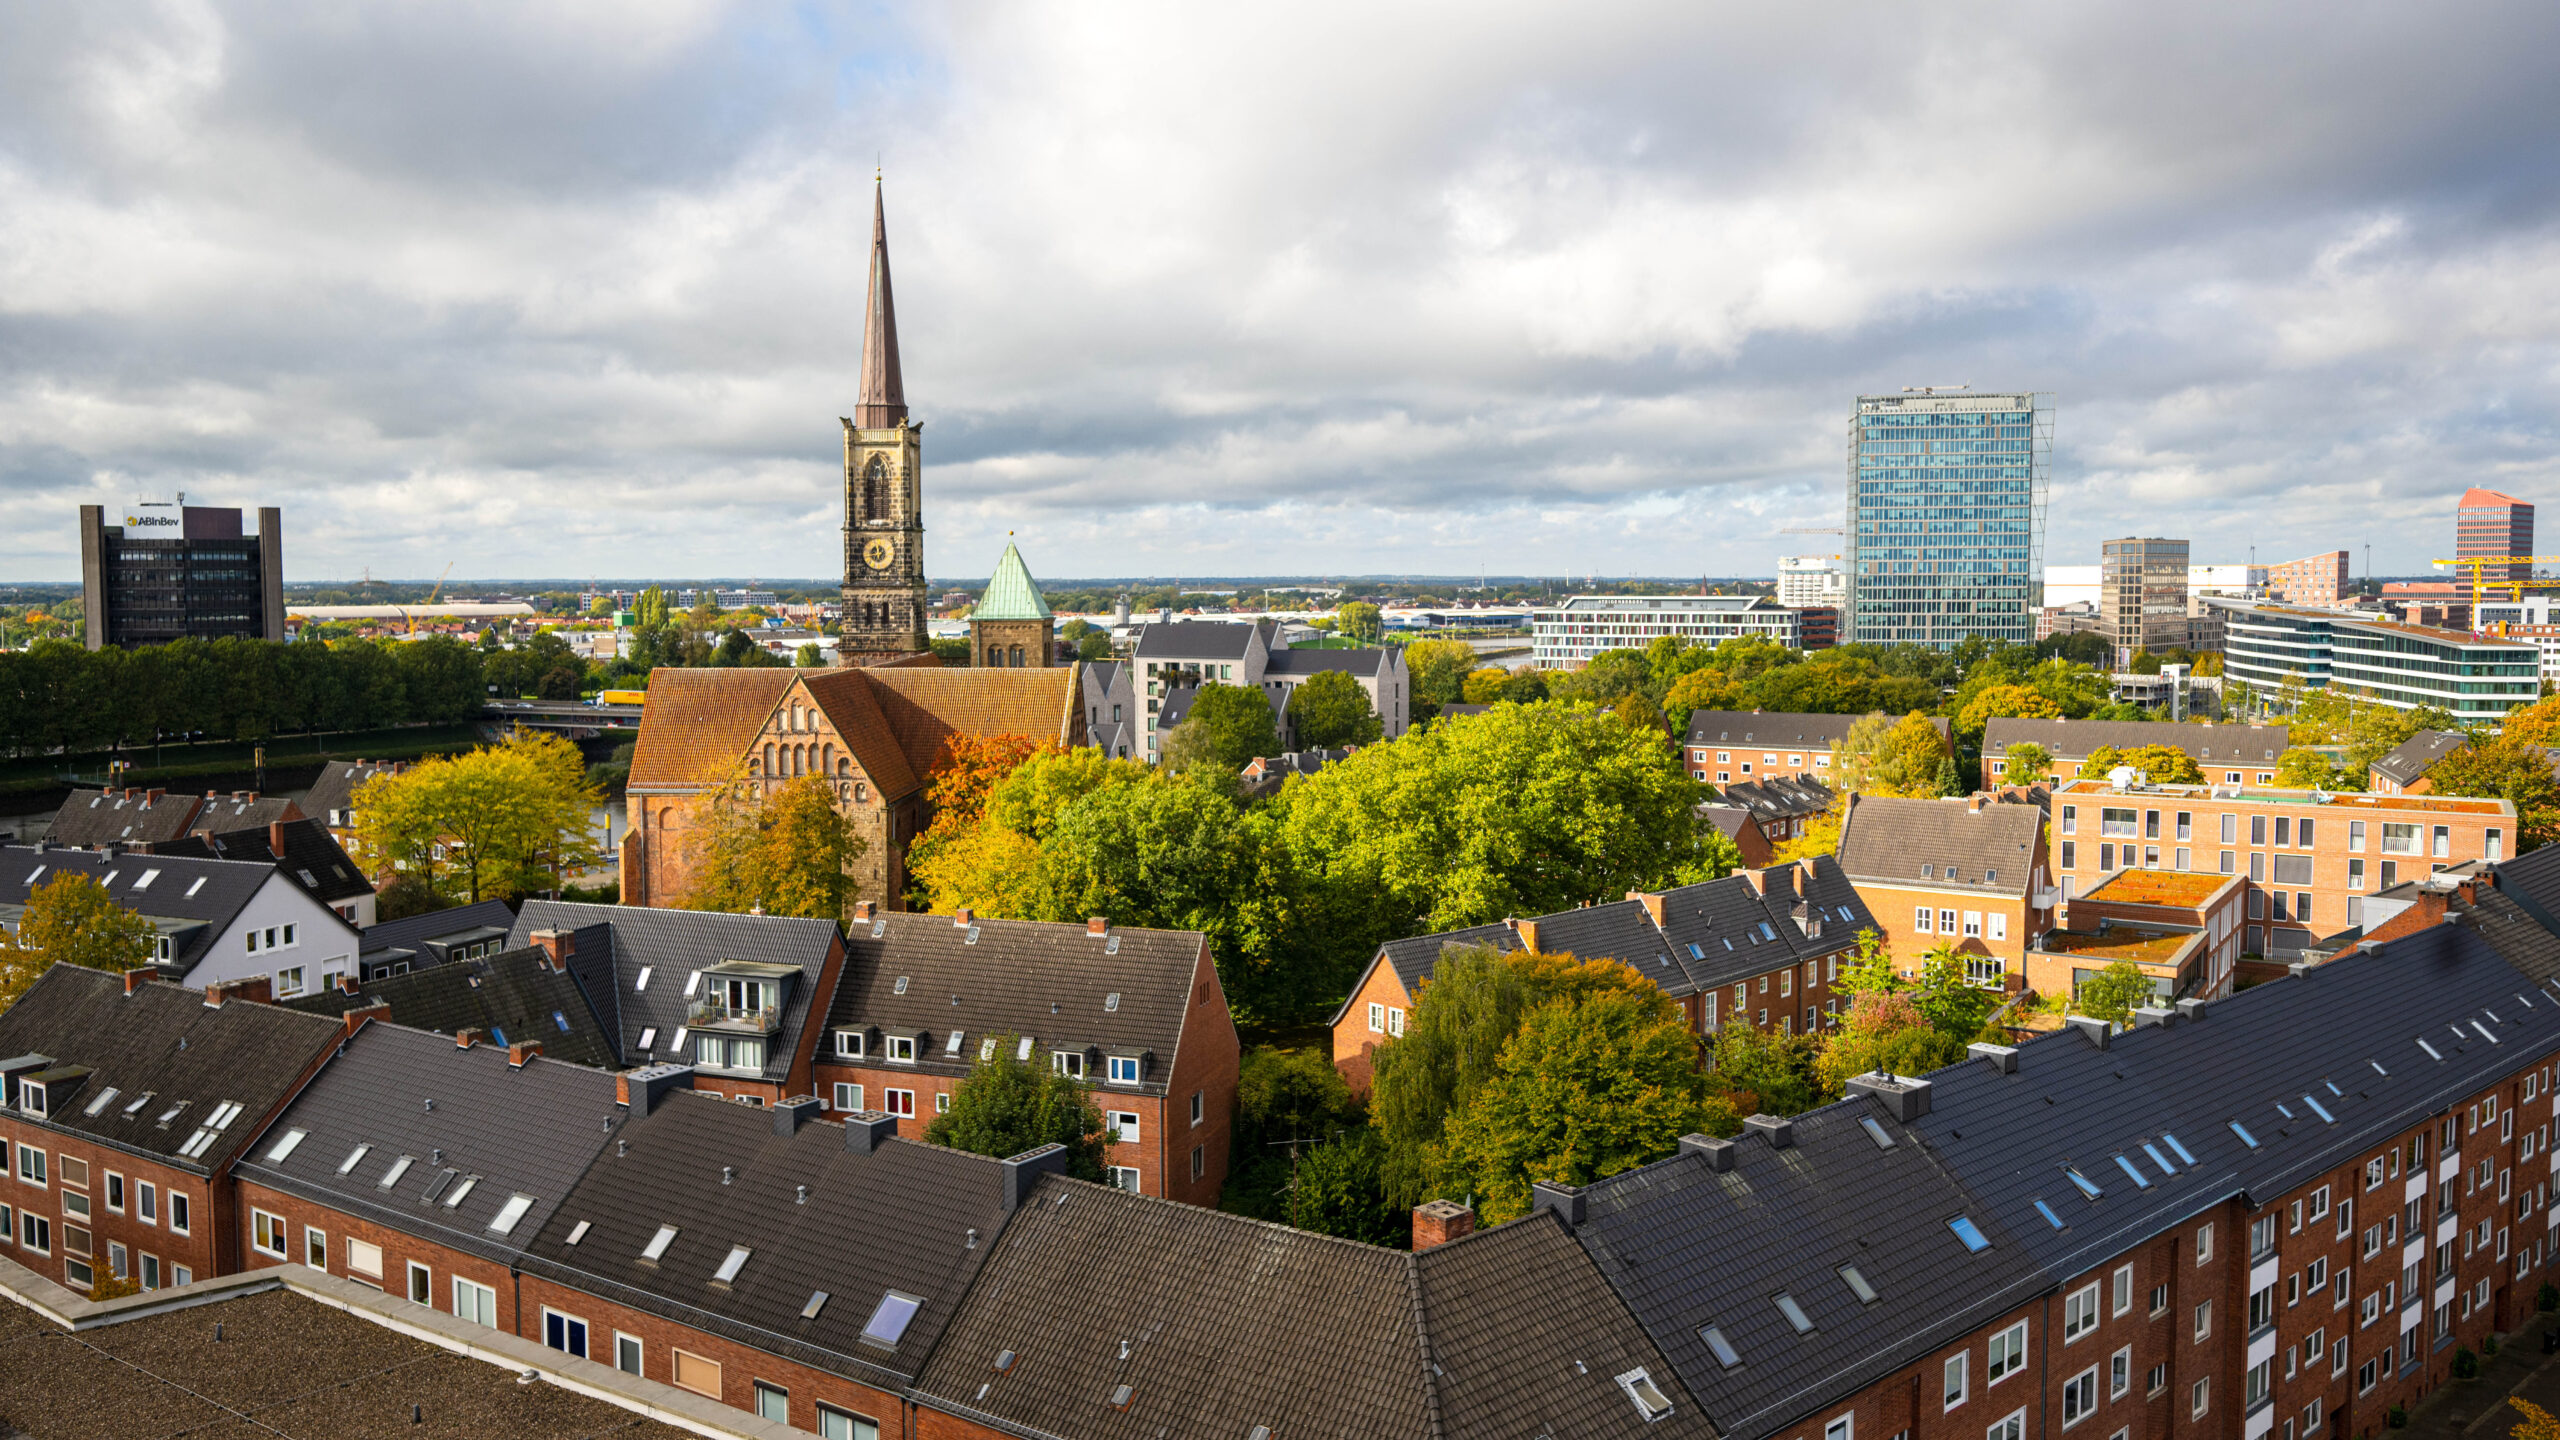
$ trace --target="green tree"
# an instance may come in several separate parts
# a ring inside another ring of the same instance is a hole
[[[1365,602],[1351,601],[1340,606],[1338,612],[1341,632],[1345,637],[1367,644],[1377,644],[1383,633],[1383,616],[1379,606]]]
[[[587,780],[583,758],[573,745],[556,735],[520,730],[501,743],[458,756],[428,758],[401,772],[378,774],[358,789],[355,855],[372,874],[388,870],[415,876],[441,892],[475,901],[488,895],[519,895],[561,888],[565,877],[600,862],[590,820],[602,797]]]
[[[1648,984],[1641,990],[1614,988],[1546,1000],[1527,1012],[1497,1061],[1493,1075],[1448,1122],[1443,1186],[1465,1185],[1487,1222],[1499,1223],[1527,1212],[1533,1180],[1586,1184],[1672,1154],[1681,1135],[1696,1132],[1737,1134],[1741,1123],[1731,1106],[1708,1093],[1695,1042],[1676,1003]]]
[[[1309,1149],[1296,1163],[1289,1184],[1285,1214],[1286,1222],[1297,1228],[1391,1248],[1408,1247],[1411,1233],[1410,1207],[1393,1204],[1386,1198],[1383,1177],[1387,1145],[1375,1131],[1357,1126]]]
[[[1318,673],[1295,688],[1285,708],[1300,747],[1326,749],[1374,743],[1383,735],[1383,724],[1375,712],[1366,691],[1347,672],[1326,670]]]
[[[2119,961],[2078,983],[2072,1006],[2077,1013],[2123,1025],[2131,1023],[2133,1007],[2151,1004],[2156,993],[2153,981],[2131,962]]]
[[[1963,783],[1952,755],[1942,755],[1934,781],[1935,794],[1944,797],[1962,796],[1969,793],[1969,788]]]
[[[760,906],[765,913],[846,922],[858,895],[856,864],[868,848],[851,817],[840,810],[830,780],[803,775],[767,789],[741,776],[720,790],[697,813],[691,883],[679,903],[682,908],[740,914]]]
[[[1403,653],[1410,680],[1411,692],[1416,700],[1427,700],[1436,705],[1462,703],[1465,680],[1476,664],[1474,649],[1463,642],[1448,640],[1421,640],[1408,645]]]
[[[953,1093],[950,1110],[933,1118],[923,1134],[927,1142],[984,1155],[1008,1158],[1052,1143],[1066,1147],[1068,1175],[1090,1181],[1103,1182],[1111,1134],[1087,1087],[1049,1067],[1018,1058],[1017,1036],[999,1035],[982,1038],[978,1060]]]
[[[1669,687],[1661,703],[1663,713],[1674,734],[1685,735],[1691,715],[1700,710],[1716,711],[1751,708],[1752,696],[1730,671],[1712,666],[1685,674]]]
[[[1914,1076],[1964,1060],[1967,1041],[1947,1035],[1929,1022],[1908,993],[1872,990],[1856,994],[1838,1029],[1829,1036],[1816,1065],[1825,1099],[1839,1098],[1850,1078],[1876,1072]]]
[[[1988,721],[1993,718],[2053,718],[2063,715],[2063,706],[2045,694],[2024,684],[1993,684],[1979,691],[1961,709],[1955,728],[1965,743],[1980,746]]]
[[[2092,752],[2080,767],[2080,774],[2103,777],[2116,767],[2129,767],[2143,773],[2152,784],[2204,784],[2202,772],[2192,757],[2182,748],[2168,743],[2156,743],[2130,749],[2103,745]]]
[[[2336,770],[2329,756],[2322,751],[2297,746],[2286,749],[2279,758],[2275,772],[2275,782],[2279,787],[2335,789]]]
[[[825,664],[824,653],[815,641],[802,643],[795,651],[794,664],[797,668],[823,668]]]
[[[2033,785],[2048,778],[2052,770],[2051,756],[2044,746],[2033,742],[2017,742],[2010,745],[2004,753],[2005,767],[2002,777],[2004,783],[2015,785]]]
[[[2516,853],[2523,853],[2560,838],[2560,779],[2554,778],[2550,751],[2503,736],[2477,738],[2440,758],[2428,772],[2432,791],[2439,795],[2501,798],[2512,802],[2517,810],[2519,835]]]
[[[1824,1044],[1816,1035],[1784,1036],[1763,1029],[1737,1016],[1724,1021],[1713,1041],[1713,1083],[1735,1110],[1791,1116],[1822,1103],[1822,1082],[1816,1066]]]
[[[1260,690],[1212,682],[1200,686],[1187,715],[1166,742],[1165,763],[1174,770],[1203,763],[1234,773],[1253,758],[1280,754],[1280,743],[1272,707]]]
[[[0,934],[0,1011],[8,1007],[46,970],[61,962],[117,974],[150,963],[158,932],[151,921],[117,903],[99,881],[85,874],[66,871],[31,891],[15,933]]]

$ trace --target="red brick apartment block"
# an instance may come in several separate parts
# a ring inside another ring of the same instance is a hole
[[[2027,955],[2027,984],[2040,994],[2073,994],[2081,981],[2119,961],[2134,964],[2153,980],[2162,1004],[2178,998],[2220,999],[2231,993],[2241,950],[2244,882],[2237,878],[2175,871],[2130,870],[2103,878],[2095,889],[2064,903],[2065,928],[2047,932],[2039,949]]]
[[[338,1022],[232,997],[223,986],[203,993],[147,979],[144,971],[117,976],[65,964],[48,969],[0,1019],[0,1145],[6,1145],[10,1177],[0,1189],[0,1255],[83,1293],[108,1274],[128,1276],[148,1289],[186,1283],[238,1270],[231,1168],[274,1113],[323,1064],[344,1032]]]
[[[1118,1138],[1106,1156],[1115,1183],[1143,1192],[1213,1206],[1226,1177],[1240,1048],[1204,935],[1117,926],[1100,916],[1080,925],[882,912],[857,909],[844,976],[824,1020],[825,1043],[815,1071],[821,1105],[837,1111],[880,1110],[900,1117],[905,1134],[921,1135],[973,1067],[1006,1046],[1017,1059],[1085,1080]]]
[[[2178,748],[2194,759],[2208,778],[2231,784],[2272,785],[2277,760],[2290,745],[2289,731],[2281,725],[2200,722],[2191,724],[1998,717],[1987,723],[1982,750],[1981,787],[1994,790],[2009,784],[2007,750],[2014,743],[2035,743],[2049,756],[2048,776],[2057,783],[2079,777],[2089,756],[2103,747],[2130,751],[2155,744]]]
[[[1783,712],[1693,711],[1682,747],[1691,776],[1719,786],[1763,782],[1775,777],[1807,776],[1828,783],[1836,750],[1862,716]],[[1953,754],[1949,720],[1931,721]]]
[[[1843,823],[1838,862],[1871,914],[1899,969],[1915,974],[1924,956],[1944,943],[1965,956],[1970,980],[1989,989],[2015,989],[2039,938],[2055,925],[2059,897],[2048,866],[2042,811],[2034,806],[2003,804],[1980,794],[1966,799],[1913,799],[1853,795]]]

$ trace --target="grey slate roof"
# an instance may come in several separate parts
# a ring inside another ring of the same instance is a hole
[[[1328,671],[1340,671],[1361,677],[1374,677],[1382,672],[1389,652],[1379,648],[1293,648],[1273,651],[1265,667],[1265,674],[1288,675],[1308,675]]]
[[[694,973],[725,959],[793,965],[802,972],[786,989],[779,1026],[768,1036],[762,1078],[778,1082],[786,1077],[804,1026],[811,1022],[824,966],[839,934],[833,922],[816,919],[528,900],[517,915],[506,948],[528,948],[536,931],[553,929],[576,932],[570,965],[604,1022],[620,1027],[617,1048],[627,1065],[684,1061],[677,1038],[687,1025]],[[639,1044],[643,1030],[654,1030],[651,1046]],[[645,990],[638,987],[642,970],[651,972]]]
[[[1040,1433],[1106,1440],[1150,1440],[1162,1434],[1243,1438],[1257,1424],[1279,1437],[1420,1437],[1434,1432],[1409,1257],[1392,1251],[1085,1183],[1047,1177],[997,1240],[979,1283],[952,1321],[918,1383],[946,1409],[982,1414]],[[1122,1383],[1132,1388],[1125,1410],[1109,1403]],[[1000,1373],[995,1358],[1008,1349],[1017,1357]]]
[[[150,791],[116,790],[72,790],[54,816],[44,837],[54,845],[94,847],[111,843],[158,844],[181,837],[205,799],[201,794],[162,792],[157,799],[146,798]]]
[[[1523,949],[1514,931],[1506,924],[1490,924],[1436,934],[1388,941],[1381,947],[1380,958],[1393,967],[1409,996],[1417,993],[1422,984],[1433,976],[1443,951],[1448,947],[1487,946],[1506,953]]]
[[[2036,845],[2045,817],[2040,809],[2025,806],[1975,805],[1970,801],[1852,795],[1844,820],[1837,854],[1844,873],[1856,879],[1913,885],[1959,885],[1990,894],[2024,897],[2030,883]]]
[[[391,762],[371,762],[359,760],[330,762],[298,803],[304,814],[325,824],[347,824],[350,819],[339,812],[351,810],[353,792],[377,774],[395,771],[399,767]]]
[[[0,1018],[0,1058],[42,1054],[61,1067],[88,1066],[88,1073],[67,1098],[56,1088],[50,1125],[202,1174],[212,1174],[250,1140],[303,1074],[338,1041],[341,1027],[329,1020],[243,1000],[208,1007],[203,993],[155,980],[126,995],[121,976],[62,963],[46,971]],[[179,1153],[227,1102],[241,1107],[196,1155]],[[115,1096],[94,1116],[88,1108],[112,1088]]]
[[[2509,964],[2537,983],[2547,985],[2560,979],[2560,936],[2500,889],[2480,886],[2475,901],[2465,902],[2457,896],[2450,899],[2449,913],[2465,917]]]
[[[620,1068],[615,1036],[607,1034],[578,982],[570,974],[549,967],[547,954],[536,947],[383,977],[361,984],[355,992],[332,990],[285,1002],[291,1008],[333,1016],[379,1004],[389,1004],[391,1024],[451,1037],[464,1029],[476,1029],[485,1043],[535,1042],[552,1060],[604,1069]]]
[[[2419,780],[2443,755],[2466,744],[2467,737],[2457,731],[2421,730],[2374,762],[2371,769],[2403,788]]]
[[[2560,933],[2560,844],[2543,847],[2498,864],[2495,869],[2499,890],[2548,927]]]
[[[1574,1234],[1724,1436],[1757,1440],[1898,1369],[2049,1287],[2033,1256],[1983,1210],[1918,1134],[1863,1097],[1796,1116],[1791,1147],[1780,1150],[1750,1131],[1735,1142],[1733,1169],[1718,1174],[1699,1156],[1685,1153],[1585,1188],[1586,1217]],[[1992,1243],[1971,1253],[1946,1224],[1959,1213],[1976,1219]],[[1739,1353],[1741,1364],[1727,1371],[1699,1334],[1713,1324]],[[1813,1320],[1813,1331],[1799,1336],[1773,1301],[1783,1291]],[[1853,1264],[1880,1298],[1861,1305],[1838,1269]],[[1873,1118],[1896,1145],[1882,1150],[1859,1122]]]
[[[1685,994],[1690,988],[1683,970],[1670,962],[1671,946],[1641,902],[1622,899],[1541,917],[1536,920],[1536,950],[1546,954],[1569,953],[1583,959],[1615,959],[1631,966],[1671,994]]]
[[[195,834],[155,847],[154,854],[279,864],[281,873],[326,905],[374,893],[371,883],[319,820],[302,819],[283,822],[284,854],[276,855],[272,842],[274,835],[269,826],[221,832]]]
[[[1786,712],[1698,710],[1691,713],[1685,742],[1691,746],[1760,747],[1766,749],[1827,750],[1844,741],[1852,727],[1867,716],[1863,714],[1826,714]],[[1950,735],[1950,722],[1943,717],[1931,720],[1943,739]]]
[[[1756,781],[1727,783],[1718,786],[1721,796],[1727,803],[1745,807],[1764,819],[1780,819],[1822,814],[1828,811],[1836,799],[1836,792],[1809,773],[1794,776],[1772,775]]]
[[[1188,712],[1199,693],[1199,685],[1168,685],[1153,722],[1161,729],[1170,730],[1187,718]]]
[[[513,930],[516,911],[504,901],[493,899],[378,923],[362,930],[362,956],[369,965],[385,951],[411,951],[413,967],[445,963],[450,947],[484,938],[502,938]]]
[[[129,910],[154,919],[173,940],[172,959],[160,967],[163,973],[181,975],[193,968],[223,929],[277,873],[273,864],[138,854],[112,856],[102,851],[10,846],[0,847],[0,907],[24,907],[34,890],[66,873],[84,874],[103,883],[110,897]]]
[[[1247,657],[1257,627],[1246,623],[1186,621],[1143,624],[1133,654],[1136,661],[1238,661]]]
[[[529,1271],[819,1369],[894,1388],[921,1367],[1005,1225],[1001,1161],[893,1138],[869,1153],[848,1146],[843,1125],[805,1119],[786,1135],[775,1131],[814,1105],[767,1109],[727,1103],[706,1093],[677,1089],[621,1128],[549,1217],[520,1263]],[[924,1302],[893,1349],[867,1344],[858,1337],[886,1292],[894,1289]],[[752,1251],[732,1284],[714,1284],[715,1271],[738,1244]],[[641,1254],[662,1224],[679,1232],[654,1265]],[[800,1318],[819,1290],[828,1296],[814,1319]],[[1096,1285],[1098,1257],[1087,1255],[1085,1280]]]
[[[1192,1015],[1192,979],[1207,945],[1201,932],[1112,927],[1106,936],[1090,936],[1085,925],[975,918],[976,941],[951,916],[892,913],[854,924],[819,1054],[832,1054],[836,1029],[920,1031],[918,1071],[955,1076],[968,1074],[984,1041],[1002,1034],[1033,1038],[1036,1054],[1065,1049],[1150,1051],[1153,1058],[1140,1089],[1162,1094]],[[957,1054],[948,1049],[954,1031],[963,1037]],[[1087,1073],[1098,1078],[1104,1072],[1096,1059]],[[1220,1010],[1214,1023],[1231,1024]]]
[[[2202,765],[2271,765],[2290,745],[2289,730],[2284,725],[2141,722],[2000,717],[1989,720],[1981,752],[1986,756],[2004,755],[2010,744],[2034,741],[2056,759],[2077,762],[2101,747],[2132,749],[2154,744],[2171,745],[2184,751]]]
[[[1540,1212],[1423,1252],[1412,1258],[1422,1297],[1425,1333],[1433,1360],[1442,1368],[1434,1379],[1442,1430],[1452,1436],[1715,1436],[1705,1411],[1687,1394],[1666,1359],[1618,1299],[1586,1253],[1548,1212]],[[1675,1406],[1670,1415],[1648,1424],[1615,1378],[1640,1367]]]
[[[244,1178],[483,1257],[512,1262],[571,1191],[593,1158],[624,1130],[627,1112],[616,1104],[616,1079],[608,1072],[539,1057],[512,1069],[505,1049],[483,1044],[465,1052],[449,1037],[378,1022],[366,1024],[284,1113],[237,1169]],[[528,1211],[502,1236],[489,1228],[512,1195],[532,1196]],[[273,1154],[294,1129],[306,1133],[280,1161]],[[389,1189],[381,1184],[403,1155],[412,1161]],[[445,1205],[470,1175],[479,1177],[457,1205]],[[370,1147],[352,1168],[340,1173],[359,1145]]]

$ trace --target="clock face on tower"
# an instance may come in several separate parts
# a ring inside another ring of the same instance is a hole
[[[865,546],[862,553],[865,563],[874,570],[882,570],[888,568],[894,557],[895,551],[891,541],[884,537],[873,537]]]

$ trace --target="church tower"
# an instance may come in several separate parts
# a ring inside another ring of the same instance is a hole
[[[870,665],[903,661],[930,650],[926,633],[926,584],[922,549],[920,427],[909,420],[903,394],[882,197],[875,181],[875,211],[859,392],[854,417],[844,419],[846,521],[839,664]]]

